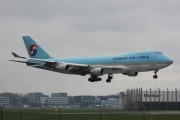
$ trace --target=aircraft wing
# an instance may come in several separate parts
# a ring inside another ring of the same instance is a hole
[[[82,75],[86,75],[88,72],[88,70],[86,70],[92,66],[86,64],[82,64],[70,63],[62,62],[58,62],[51,60],[40,59],[32,58],[28,58],[20,56],[13,52],[12,51],[13,56],[17,58],[23,58],[21,59],[32,60],[30,61],[25,61],[9,60],[10,61],[24,63],[25,63],[31,66],[42,66],[38,63],[40,62],[44,62],[45,63],[44,66],[46,66],[50,68],[52,67],[55,68],[59,66],[60,65],[67,65],[68,67],[67,72],[70,73]],[[129,70],[129,68],[124,66],[96,66],[102,68],[105,70],[117,71],[118,70]]]

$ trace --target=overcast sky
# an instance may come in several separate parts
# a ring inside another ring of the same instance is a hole
[[[143,89],[156,88],[164,89],[173,89],[177,88],[180,89],[180,57],[179,53],[180,49],[180,0],[94,0],[48,0],[50,1],[39,0],[35,1],[31,0],[27,1],[23,0],[0,0],[0,49],[1,53],[0,66],[0,93],[5,92],[21,93],[36,92],[42,92],[49,95],[53,92],[66,92],[70,95],[102,95],[115,94],[121,91],[126,91],[127,88],[136,88],[143,87]],[[28,57],[22,38],[25,35],[31,36],[35,40],[52,56],[61,58],[68,57],[94,56],[105,55],[117,55],[130,52],[145,50],[158,50],[162,52],[166,55],[172,58],[174,62],[171,66],[161,70],[158,73],[159,78],[157,80],[153,79],[153,72],[139,73],[138,77],[130,77],[119,74],[115,75],[111,83],[106,83],[107,75],[102,76],[103,81],[91,83],[87,80],[90,76],[67,75],[28,67],[24,64],[11,62],[7,61],[10,59],[14,59],[11,53],[13,51],[23,56]]]

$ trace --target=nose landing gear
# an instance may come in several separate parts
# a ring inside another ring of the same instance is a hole
[[[158,78],[157,73],[158,70],[157,69],[154,73],[156,74],[152,77],[155,79],[157,79]]]

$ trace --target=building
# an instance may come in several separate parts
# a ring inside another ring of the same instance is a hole
[[[143,90],[142,93],[142,101],[143,105],[147,108],[145,109],[154,110],[180,110],[180,91],[179,91],[176,89],[172,90],[166,89],[163,90],[157,89],[154,90],[150,89],[148,90]]]
[[[68,104],[70,105],[74,105],[74,96],[68,96]]]
[[[28,104],[32,107],[40,107],[41,106],[40,99],[41,98],[43,94],[40,92],[31,92],[33,93],[28,93]]]
[[[41,97],[41,106],[48,107],[54,106],[58,107],[59,106],[68,105],[68,99],[67,98],[57,97]]]
[[[41,103],[41,105],[45,107],[49,107],[56,106],[56,107],[61,106],[68,105],[68,100],[67,93],[51,93],[51,97],[41,97],[41,101],[40,99]]]
[[[118,108],[119,108],[119,95],[110,95],[106,96],[94,96],[92,97],[92,101],[90,107],[96,108],[102,106],[102,107],[111,108],[115,108],[113,107]]]
[[[56,92],[58,93],[51,93],[51,97],[67,97],[67,93],[62,93]]]
[[[143,109],[150,110],[180,110],[180,91],[177,89],[170,89],[172,90],[166,89],[150,89],[152,88],[146,90],[142,90],[142,88],[140,89],[128,89],[127,91],[127,95],[125,109],[134,109],[139,110]]]
[[[99,100],[100,100],[100,102],[101,106],[112,107],[119,107],[119,95],[110,95],[106,96],[97,96],[96,101]]]
[[[110,100],[103,100],[101,101],[101,105],[104,106],[112,107],[119,106],[119,100],[112,100],[108,99]]]
[[[86,107],[90,105],[92,105],[93,97],[94,96],[87,95],[84,95],[80,96],[74,96],[74,101],[75,105],[79,105],[81,107]]]
[[[21,97],[17,97],[16,100],[16,107],[22,107],[22,98]]]
[[[127,99],[126,99],[127,97],[127,93],[125,92],[120,92],[119,99],[119,108],[123,109],[125,107]]]
[[[10,100],[9,97],[6,97],[0,96],[0,107],[9,107]]]

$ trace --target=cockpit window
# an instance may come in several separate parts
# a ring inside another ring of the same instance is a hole
[[[157,52],[157,54],[162,54],[162,52]]]

